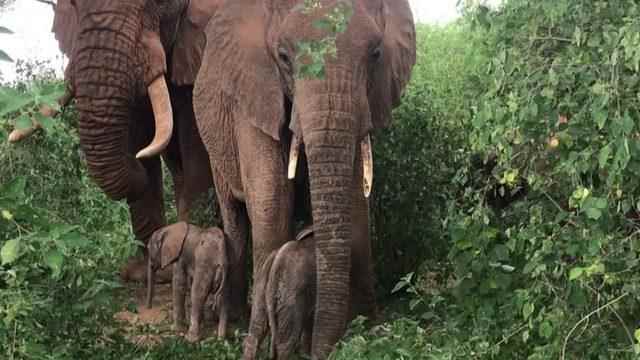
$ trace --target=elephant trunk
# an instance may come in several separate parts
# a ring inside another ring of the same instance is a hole
[[[78,38],[75,56],[76,60],[75,86],[77,108],[79,112],[79,131],[81,148],[85,154],[89,173],[98,186],[113,200],[127,199],[136,200],[143,194],[148,182],[146,171],[140,162],[131,154],[133,149],[129,149],[129,123],[132,102],[140,85],[141,71],[137,70],[136,47],[136,37],[125,29],[135,27],[134,19],[113,14],[113,23],[121,23],[119,30],[105,30],[91,21],[93,15],[89,14],[86,21],[92,25],[83,28]]]
[[[351,246],[352,237],[351,202],[354,177],[355,131],[351,128],[353,121],[350,112],[326,111],[312,112],[308,122],[301,118],[303,126],[303,138],[308,163],[313,223],[315,238],[317,277],[316,309],[313,333],[312,355],[314,359],[326,359],[334,346],[342,336],[346,328],[350,296]]]

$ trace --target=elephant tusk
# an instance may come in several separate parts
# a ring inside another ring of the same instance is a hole
[[[153,110],[155,122],[155,134],[153,140],[150,145],[139,151],[136,155],[137,159],[153,157],[161,153],[169,143],[173,130],[173,113],[168,88],[163,75],[150,84],[148,88],[148,92],[151,102]]]
[[[11,143],[15,143],[20,141],[28,137],[41,127],[40,123],[34,119],[32,119],[33,126],[26,129],[17,129],[12,131],[7,139]],[[39,111],[42,116],[47,117],[55,117],[58,113],[58,111],[47,105],[43,105]]]
[[[373,160],[371,144],[371,140],[369,134],[361,143],[361,152],[363,167],[363,181],[364,195],[367,199],[370,195],[372,190],[373,172]]]
[[[301,144],[300,137],[294,133],[292,140],[290,150],[288,169],[288,179],[291,180],[295,178],[299,154],[300,142]]]

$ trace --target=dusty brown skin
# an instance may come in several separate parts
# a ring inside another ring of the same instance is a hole
[[[271,335],[271,358],[281,360],[289,359],[298,349],[307,355],[310,351],[315,305],[316,279],[316,263],[312,232],[307,229],[299,233],[296,240],[287,242],[278,250],[272,253],[264,263],[260,276],[265,276],[264,287],[255,293],[260,304],[257,308],[256,317],[267,318]],[[254,342],[258,345],[253,348],[258,349],[266,333],[248,333],[247,342]],[[244,353],[244,360],[256,359],[255,353]]]
[[[191,283],[190,291],[191,305],[190,324],[186,339],[191,342],[198,342],[202,337],[201,330],[205,307],[209,296],[213,296],[213,303],[218,313],[218,337],[222,338],[226,336],[229,300],[229,283],[227,279],[228,267],[225,235],[219,228],[202,229],[183,222],[161,228],[152,234],[149,244],[147,309],[152,307],[155,280],[154,275],[157,270],[173,265],[173,301],[174,323],[176,330],[184,331],[185,325],[185,298],[187,294],[187,284]]]
[[[199,67],[204,44],[204,26],[222,0],[58,0],[53,30],[61,48],[70,58],[70,64],[65,77],[75,96],[79,117],[79,129],[80,141],[91,177],[112,200],[126,200],[129,206],[133,230],[137,238],[145,244],[153,231],[165,225],[161,163],[158,154],[162,154],[173,177],[180,220],[188,220],[191,205],[213,185],[207,154],[195,124],[192,103],[193,83]],[[126,280],[133,274],[144,274],[144,261],[123,269],[122,276]]]
[[[311,213],[314,228],[317,270],[317,309],[314,321],[312,358],[325,359],[345,331],[347,319],[358,313],[375,314],[374,283],[369,232],[368,206],[363,185],[363,159],[360,145],[373,129],[385,127],[391,122],[391,109],[399,103],[401,92],[408,81],[415,58],[415,28],[408,2],[404,0],[353,0],[353,16],[346,32],[337,37],[337,58],[328,61],[324,79],[300,79],[295,77],[296,44],[303,40],[318,39],[324,35],[311,24],[323,14],[304,15],[294,7],[301,2],[296,0],[236,0],[226,2],[212,18],[206,29],[207,41],[203,63],[194,88],[194,106],[199,130],[209,154],[226,233],[230,238],[232,263],[243,264],[250,220],[253,241],[254,293],[260,288],[259,270],[269,254],[293,236],[294,214]],[[299,138],[302,147],[295,182],[287,180],[289,149],[292,138]],[[255,316],[257,305],[254,301],[249,332],[258,334],[265,326],[263,320]],[[244,353],[255,353],[255,342],[246,341]],[[308,191],[296,192],[297,184],[309,182]],[[336,0],[319,0],[326,8],[335,4]],[[305,195],[309,195],[308,207],[295,207],[304,204]]]

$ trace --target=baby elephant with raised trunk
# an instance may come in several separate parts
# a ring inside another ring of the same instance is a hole
[[[152,308],[154,290],[155,272],[173,264],[173,310],[175,327],[179,331],[185,331],[185,300],[187,285],[191,279],[191,309],[190,324],[186,339],[191,342],[198,342],[201,338],[201,326],[205,304],[210,293],[214,297],[213,302],[219,313],[218,336],[222,338],[226,336],[229,289],[227,280],[229,268],[226,246],[226,239],[222,231],[218,228],[204,229],[182,222],[158,229],[151,237],[149,247],[147,308]]]
[[[316,263],[313,233],[312,228],[306,228],[297,235],[295,241],[289,241],[268,257],[262,270],[261,279],[263,286],[256,293],[262,303],[258,308],[260,320],[262,324],[266,315],[271,335],[271,358],[279,360],[289,359],[297,349],[309,355],[311,348],[311,342],[315,309],[316,287]],[[262,329],[261,334],[249,334],[246,341],[256,346],[245,346],[244,359],[255,359],[258,348],[265,335],[267,329]],[[247,348],[254,350],[248,352]]]

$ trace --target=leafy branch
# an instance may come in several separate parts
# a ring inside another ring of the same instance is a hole
[[[351,0],[340,0],[337,4],[327,11],[326,15],[314,21],[313,26],[317,29],[324,31],[327,34],[319,40],[300,41],[297,45],[297,50],[296,61],[297,67],[296,78],[324,78],[327,58],[331,59],[335,59],[337,55],[336,41],[338,35],[346,31],[351,18],[353,15],[353,6]],[[319,0],[305,0],[301,13],[308,15],[325,10]]]

